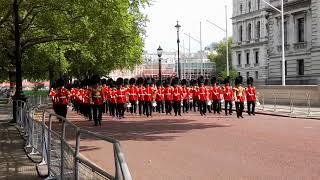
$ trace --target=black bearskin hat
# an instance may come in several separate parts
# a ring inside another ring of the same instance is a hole
[[[125,86],[129,84],[129,79],[127,78],[124,79],[124,84]]]
[[[156,84],[158,87],[162,85],[162,81],[158,80]]]
[[[238,85],[243,83],[243,79],[242,76],[238,76],[235,80],[235,85]]]
[[[252,85],[254,80],[252,79],[254,78],[250,77],[247,79],[247,84],[251,84]]]
[[[115,88],[115,81],[112,79],[110,79],[109,84],[110,89],[111,88]]]
[[[230,82],[230,77],[228,76],[223,82],[223,84],[229,84]]]
[[[139,77],[137,81],[138,86],[139,85],[143,85],[144,81],[144,78],[140,77]]]
[[[205,84],[206,86],[210,85],[209,80],[210,79],[205,79],[204,85]]]
[[[136,79],[135,78],[131,78],[129,81],[129,82],[130,85],[134,85],[136,83]]]
[[[101,78],[101,83],[102,85],[106,85],[107,83],[107,81],[104,77],[102,80]]]
[[[179,81],[178,83],[179,79],[178,78],[174,78],[172,81],[171,85],[174,86],[178,85]]]
[[[213,85],[217,83],[217,78],[216,77],[212,77],[211,80],[211,84]]]
[[[100,76],[98,75],[93,75],[90,80],[91,81],[90,84],[99,84],[100,82]]]
[[[56,85],[57,89],[59,87],[61,87],[65,85],[65,81],[61,78],[56,81]]]
[[[187,81],[188,80],[184,79],[181,81],[181,85],[184,85],[182,86],[187,85]]]
[[[124,84],[124,82],[123,78],[118,78],[116,82],[117,86],[119,86]]]
[[[204,84],[204,78],[203,77],[199,77],[198,80],[198,85],[203,84]]]

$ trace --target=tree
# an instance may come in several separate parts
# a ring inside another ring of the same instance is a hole
[[[227,67],[226,58],[226,44],[225,40],[219,42],[215,49],[216,52],[215,53],[211,53],[208,55],[208,59],[216,64],[216,69],[218,77],[218,78],[223,79],[227,77],[227,73],[226,71]],[[234,69],[232,65],[232,55],[231,51],[232,43],[232,38],[229,38],[228,41],[229,53],[228,51],[229,57],[229,66],[230,78],[234,78],[233,79],[238,76],[237,72]]]
[[[144,33],[145,16],[140,12],[141,6],[148,4],[147,0],[118,0],[114,1],[96,0],[34,0],[30,1],[24,0],[19,0],[19,22],[21,41],[22,60],[24,76],[31,79],[48,79],[50,67],[54,66],[55,71],[61,71],[71,76],[78,75],[73,68],[76,64],[82,69],[87,68],[93,73],[104,74],[115,68],[132,67],[141,58],[143,51],[143,41],[142,37]],[[1,68],[0,79],[8,79],[5,75],[14,69],[15,59],[15,45],[13,8],[12,1],[4,0],[0,0],[0,58]],[[87,63],[76,63],[78,57],[81,61]],[[59,59],[60,59],[62,66],[57,66]]]

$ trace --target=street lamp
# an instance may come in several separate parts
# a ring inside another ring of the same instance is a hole
[[[229,70],[229,51],[228,36],[228,26],[227,11],[227,6],[225,6],[225,11],[226,21],[226,25],[225,29],[208,20],[207,21],[207,22],[221,30],[226,33],[226,59],[227,63],[226,61],[227,65],[227,76],[229,76],[230,75]]]
[[[277,8],[271,4],[267,2],[264,0],[262,0],[262,1],[275,10],[280,13],[281,13],[282,29],[282,34],[281,32],[282,36],[282,85],[284,86],[286,85],[285,76],[285,49],[284,44],[285,46],[284,33],[284,0],[281,0],[281,10]]]
[[[179,31],[181,27],[181,25],[179,25],[179,21],[177,21],[177,23],[175,27],[176,27],[177,31],[177,38],[178,52],[178,76],[180,80],[181,75],[180,66],[180,48],[179,44],[180,42],[179,35]]]
[[[159,59],[159,81],[161,82],[162,81],[161,66],[161,58],[163,51],[163,50],[160,45],[158,49],[157,48],[157,52]]]

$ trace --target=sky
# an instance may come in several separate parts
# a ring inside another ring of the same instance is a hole
[[[202,25],[202,40],[203,48],[213,42],[218,42],[225,38],[226,33],[208,23],[207,20],[212,22],[225,29],[226,25],[225,20],[225,7],[227,4],[228,14],[228,28],[229,36],[232,36],[232,0],[153,0],[151,6],[145,8],[143,12],[147,15],[149,22],[147,22],[145,44],[145,51],[151,53],[155,53],[157,48],[161,46],[164,51],[173,52],[177,50],[177,32],[175,27],[177,19],[181,25],[180,36],[181,46],[186,48],[181,48],[181,52],[185,51],[188,52],[189,44],[189,38],[185,34],[189,34],[194,38],[200,40],[200,20]],[[200,50],[200,43],[191,39],[190,46],[191,52],[196,52]]]

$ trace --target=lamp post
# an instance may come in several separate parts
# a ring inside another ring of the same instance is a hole
[[[180,63],[180,45],[179,47],[180,42],[179,35],[179,31],[181,27],[181,25],[179,25],[179,21],[177,21],[177,23],[175,27],[176,27],[177,31],[177,38],[178,52],[178,74],[179,80],[181,78],[181,74]]]
[[[226,33],[226,58],[227,72],[227,76],[229,76],[230,75],[229,70],[229,51],[228,36],[228,23],[227,6],[225,6],[225,11],[226,21],[226,25],[225,29],[208,20],[207,21],[207,22],[221,30]]]
[[[157,52],[159,59],[159,79],[161,83],[162,79],[162,75],[161,72],[162,74],[161,69],[161,58],[163,51],[163,50],[160,45],[158,49],[157,48]]]
[[[281,31],[282,37],[282,85],[285,86],[286,84],[285,77],[286,79],[285,72],[285,49],[284,44],[285,46],[284,31],[284,0],[281,0],[281,10],[277,8],[271,4],[269,3],[264,0],[262,0],[262,1],[275,10],[281,14],[282,32]]]

